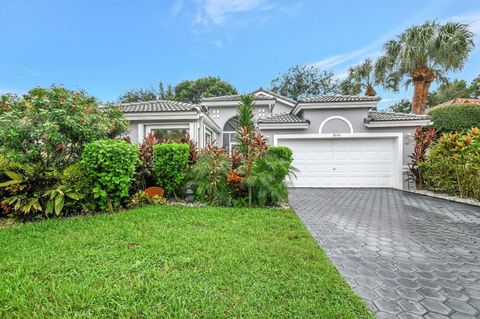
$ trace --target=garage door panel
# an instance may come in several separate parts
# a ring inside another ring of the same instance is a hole
[[[296,174],[298,179],[293,179],[294,186],[301,187],[395,187],[394,171],[395,143],[394,138],[365,138],[323,139],[303,139],[278,139],[278,144],[290,147],[294,156],[293,166],[299,170]]]

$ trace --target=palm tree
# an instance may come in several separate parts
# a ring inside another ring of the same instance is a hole
[[[376,96],[376,92],[373,86],[376,84],[374,72],[374,66],[371,59],[368,58],[360,64],[349,68],[348,72],[349,74],[349,78],[353,83],[362,88],[365,89],[365,96]]]
[[[375,77],[385,88],[397,91],[402,80],[406,86],[413,84],[414,90],[412,101],[412,112],[418,114],[424,114],[429,90],[431,83],[435,81],[442,83],[447,83],[446,72],[461,70],[468,59],[469,53],[474,49],[474,35],[467,24],[449,22],[442,25],[434,21],[428,21],[421,25],[410,27],[395,39],[387,42],[384,46],[384,53],[377,61],[375,65]]]
[[[255,132],[254,111],[255,99],[253,95],[242,95],[237,109],[236,123],[235,124],[237,133],[236,138],[239,152],[246,157],[248,153],[249,144],[249,140]]]

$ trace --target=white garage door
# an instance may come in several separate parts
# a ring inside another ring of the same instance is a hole
[[[279,138],[276,144],[291,147],[294,156],[293,166],[299,170],[296,174],[298,179],[293,179],[294,187],[396,187],[396,180],[395,167],[397,163],[395,159],[396,155],[395,148],[396,142],[395,138],[353,138],[331,139],[283,139]]]

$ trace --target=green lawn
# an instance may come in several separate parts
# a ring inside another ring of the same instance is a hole
[[[190,208],[178,206],[151,206],[114,215],[103,215],[46,221],[40,223],[0,228],[0,318],[188,318],[372,318],[360,299],[352,292],[293,212],[288,210],[262,209]]]

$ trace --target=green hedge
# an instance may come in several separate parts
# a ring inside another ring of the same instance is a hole
[[[190,157],[190,148],[188,144],[159,144],[154,146],[155,173],[158,186],[162,187],[167,195],[168,196],[176,195],[179,190],[185,181]]]
[[[290,148],[283,146],[277,146],[275,147],[269,147],[268,152],[268,153],[273,155],[280,159],[291,162],[293,161],[293,152]]]
[[[480,104],[463,104],[459,105],[452,105],[431,111],[429,114],[433,119],[433,128],[442,133],[465,132],[471,129],[471,128],[480,126]]]
[[[131,183],[132,185],[136,165],[139,161],[138,150],[137,146],[118,140],[101,140],[87,144],[83,153],[81,162],[85,170],[85,172],[92,184],[92,190],[94,197],[98,199],[98,204],[101,209],[111,211],[121,205],[122,200],[128,196]]]

